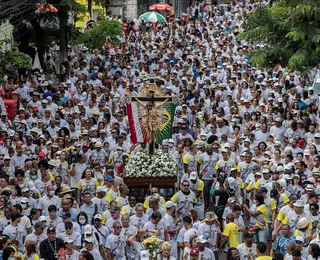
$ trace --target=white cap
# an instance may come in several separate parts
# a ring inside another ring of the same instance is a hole
[[[42,215],[42,216],[39,217],[38,221],[43,222],[41,221],[46,221],[46,217]]]
[[[25,187],[20,191],[25,192],[26,192],[30,190],[28,187]]]
[[[25,197],[24,196],[21,200],[21,204],[22,203],[24,204],[29,203],[29,199]]]
[[[84,239],[84,242],[93,243],[94,241],[93,237],[88,237]]]
[[[105,186],[99,186],[96,191],[96,193],[102,192],[106,192],[107,190]]]
[[[283,166],[278,166],[276,169],[277,172],[284,171],[284,170]]]
[[[302,237],[296,237],[295,241],[297,242],[304,243],[304,238]]]
[[[66,237],[64,240],[64,243],[74,243],[74,239],[73,241],[72,237],[68,237],[70,236]]]
[[[281,179],[277,180],[277,182],[281,187],[285,189],[287,187],[286,180],[284,179]]]
[[[177,204],[170,200],[166,202],[166,206],[167,210],[168,208],[172,208],[173,206],[177,206]]]
[[[206,243],[207,242],[207,238],[206,240],[205,236],[201,235],[196,238],[196,242],[201,243]]]
[[[102,215],[101,214],[97,214],[93,216],[95,217],[92,219],[98,219],[102,220]]]
[[[197,173],[193,171],[193,172],[190,173],[190,180],[196,180],[198,178],[198,174]]]

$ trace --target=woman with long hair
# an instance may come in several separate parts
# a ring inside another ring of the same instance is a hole
[[[313,243],[309,245],[308,250],[308,255],[309,255],[307,259],[310,260],[320,260],[320,248],[318,244]]]
[[[39,256],[36,251],[36,243],[34,241],[30,240],[29,240],[25,242],[26,253],[22,255],[21,260],[39,260]]]
[[[95,196],[96,192],[96,188],[99,186],[99,182],[94,178],[94,174],[92,170],[90,168],[86,168],[88,169],[85,169],[78,184],[78,203],[81,204],[81,197],[84,192],[89,192],[93,195],[91,196]]]
[[[63,183],[65,183],[67,176],[67,172],[69,169],[69,165],[67,160],[68,156],[68,152],[64,150],[61,152],[60,159],[58,162],[57,172],[62,178]]]
[[[5,260],[14,259],[15,251],[13,247],[8,247],[4,249],[3,252],[2,259]]]
[[[255,234],[254,238],[256,242],[263,242],[267,241],[267,218],[268,210],[266,204],[265,204],[263,195],[259,192],[256,192],[255,197],[256,204],[253,204],[249,210],[249,206],[245,204],[243,205],[244,209],[250,217],[250,224],[255,227]]]

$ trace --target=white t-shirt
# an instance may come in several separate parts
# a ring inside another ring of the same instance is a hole
[[[116,235],[112,233],[108,237],[105,246],[108,249],[110,249],[111,254],[115,256],[115,259],[124,260],[126,259],[125,254],[125,240],[124,236],[120,235]]]

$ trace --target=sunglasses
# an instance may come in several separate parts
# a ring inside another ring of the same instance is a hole
[[[182,185],[185,187],[189,187],[191,185]]]
[[[72,227],[67,227],[65,228],[66,230],[70,229],[71,231]]]
[[[118,226],[120,227],[115,227],[115,229],[122,229],[122,226]]]

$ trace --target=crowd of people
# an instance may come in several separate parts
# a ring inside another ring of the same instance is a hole
[[[161,260],[217,260],[320,259],[320,228],[319,224],[320,162],[319,97],[310,86],[315,75],[301,76],[298,71],[289,71],[279,65],[267,68],[255,68],[247,53],[254,48],[264,48],[263,44],[237,40],[237,36],[242,30],[242,15],[252,12],[259,4],[271,4],[266,1],[232,1],[224,11],[214,7],[212,11],[206,11],[204,3],[192,2],[187,9],[189,21],[168,19],[168,23],[149,27],[138,17],[131,22],[123,37],[124,50],[113,49],[109,46],[91,51],[85,46],[69,46],[69,56],[59,71],[60,82],[55,84],[55,58],[58,53],[54,43],[50,46],[46,61],[46,73],[38,69],[22,75],[8,71],[1,71],[0,108],[0,253],[3,260],[23,259],[98,260],[143,260],[154,259],[145,247],[145,240],[156,236],[163,241],[157,248],[157,258]],[[126,96],[137,96],[148,87],[150,77],[155,78],[162,92],[177,98],[172,137],[157,144],[156,148],[170,154],[177,164],[177,179],[176,190],[169,199],[162,187],[152,186],[142,201],[134,189],[129,189],[126,182],[126,164],[134,152],[148,149],[149,143],[131,143],[126,107]],[[15,117],[10,119],[2,98],[11,96],[14,90],[19,102]]]

